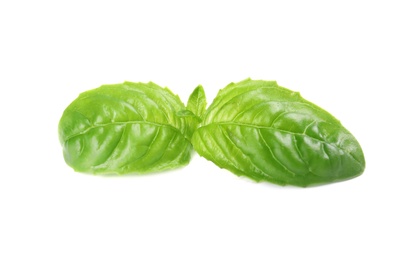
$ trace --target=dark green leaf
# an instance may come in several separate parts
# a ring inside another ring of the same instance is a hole
[[[359,175],[364,171],[365,165],[363,153],[359,144],[352,134],[342,126],[339,121],[323,109],[304,99],[297,93],[279,86],[273,81],[254,81],[249,79],[241,82],[229,84],[226,88],[222,89],[206,112],[202,126],[196,130],[192,138],[192,144],[197,152],[220,167],[225,168],[238,175],[243,175],[258,181],[262,180],[283,185],[289,184],[299,186],[322,184],[350,179]]]

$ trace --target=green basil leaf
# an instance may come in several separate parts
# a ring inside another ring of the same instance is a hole
[[[238,175],[246,176],[257,181],[266,181],[282,185],[308,186],[328,183],[345,180],[358,176],[364,171],[365,165],[364,155],[359,144],[352,134],[342,126],[340,122],[325,110],[302,98],[300,94],[279,86],[273,81],[257,81],[248,79],[238,83],[232,83],[220,91],[215,99],[206,112],[201,127],[196,130],[192,138],[192,143],[195,149],[200,155],[213,162],[220,167],[227,169]]]
[[[178,116],[182,117],[186,117],[189,127],[188,136],[189,140],[193,134],[193,133],[200,124],[202,120],[202,118],[206,110],[206,96],[203,87],[200,85],[195,88],[195,89],[190,96],[187,103],[186,110],[180,111],[178,112]]]
[[[206,104],[207,106],[206,97],[203,87],[200,85],[195,88],[195,89],[190,96],[188,101],[187,108],[189,110],[193,112],[197,117],[202,118],[206,110]]]
[[[190,161],[192,147],[188,138],[188,132],[193,132],[185,119],[176,115],[177,112],[185,109],[184,104],[180,101],[179,97],[166,88],[162,88],[153,83],[138,83],[126,82],[122,84],[106,85],[83,93],[66,108],[59,123],[59,138],[63,148],[64,157],[67,164],[77,171],[103,174],[112,173],[152,172],[175,168],[185,165]]]

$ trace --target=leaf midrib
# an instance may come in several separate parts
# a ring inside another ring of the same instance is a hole
[[[156,126],[161,127],[166,127],[171,129],[179,133],[180,134],[187,140],[186,136],[178,129],[177,128],[170,125],[157,123],[146,121],[128,121],[126,122],[112,122],[101,124],[95,124],[80,132],[75,134],[73,134],[67,137],[64,142],[66,142],[75,137],[78,136],[85,134],[90,131],[96,128],[109,126],[114,125],[118,125],[137,124],[144,124]]]
[[[198,128],[199,129],[203,127],[206,127],[210,125],[227,125],[238,126],[242,126],[260,129],[269,129],[273,130],[290,134],[296,136],[298,135],[307,137],[314,140],[326,145],[330,145],[342,151],[346,154],[348,155],[357,163],[362,167],[363,164],[359,161],[350,153],[345,150],[339,146],[333,143],[329,143],[323,140],[315,138],[304,133],[298,133],[285,130],[273,127],[263,126],[251,124],[241,123],[235,122],[237,123],[231,122],[215,122],[204,125]]]

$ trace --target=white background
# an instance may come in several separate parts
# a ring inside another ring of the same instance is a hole
[[[411,103],[408,89],[412,88],[411,9],[407,1],[121,1],[14,1],[0,0],[0,163],[0,259],[377,259],[412,259],[411,166]],[[367,165],[364,175],[349,181],[312,188],[281,187],[240,178],[196,155],[187,167],[174,171],[146,176],[102,177],[73,172],[64,162],[57,134],[57,125],[63,110],[80,92],[106,84],[127,81],[151,81],[170,88],[185,101],[198,84],[205,86],[209,105],[220,88],[248,77],[254,79],[277,80],[280,85],[301,92],[302,96],[331,112],[354,134],[364,149]]]

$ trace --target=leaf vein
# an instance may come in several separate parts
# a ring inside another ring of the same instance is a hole
[[[287,168],[284,164],[280,162],[280,161],[275,155],[269,146],[265,139],[262,135],[261,133],[261,129],[258,129],[259,136],[260,136],[263,141],[265,145],[269,151],[273,159],[281,165],[286,171],[290,172],[294,176],[297,174]]]
[[[230,138],[224,130],[223,132],[220,125],[219,127],[220,129],[223,134],[234,146],[237,149],[244,155],[245,155],[247,159],[255,168],[259,170],[258,172],[264,176],[268,178],[270,178],[270,176],[266,173],[260,170],[260,166],[259,168],[255,163],[254,164],[250,156],[243,152],[241,148]],[[245,172],[243,171],[242,171],[240,172]]]

